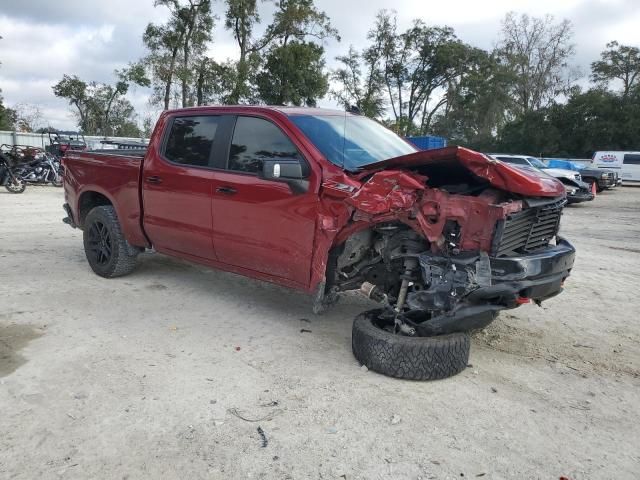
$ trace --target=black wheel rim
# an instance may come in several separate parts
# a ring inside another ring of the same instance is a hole
[[[112,245],[110,233],[106,226],[102,222],[96,221],[91,224],[88,234],[89,249],[95,261],[99,265],[104,265],[108,263],[111,258],[112,252]]]

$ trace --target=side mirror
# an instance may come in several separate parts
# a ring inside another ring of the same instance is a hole
[[[277,160],[269,159],[263,160],[262,169],[259,175],[263,179],[283,182],[288,184],[292,192],[296,194],[307,192],[309,187],[309,182],[307,178],[309,175],[307,163],[300,159],[287,159]]]
[[[302,180],[305,176],[302,166],[302,162],[297,159],[286,159],[282,160],[263,160],[262,165],[262,178],[269,180]]]
[[[304,170],[302,161],[298,159],[270,160],[263,160],[261,176],[262,178],[270,180],[280,180],[284,181],[291,180],[303,180],[306,176]]]

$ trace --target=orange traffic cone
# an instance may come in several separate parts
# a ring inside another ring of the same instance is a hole
[[[595,197],[597,193],[597,189],[596,182],[592,182],[591,185],[591,191]]]

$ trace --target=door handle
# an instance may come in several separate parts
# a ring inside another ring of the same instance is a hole
[[[158,176],[147,176],[145,180],[146,180],[147,183],[158,184],[162,183],[162,178]]]
[[[227,186],[222,186],[224,187],[218,187],[216,190],[217,193],[220,193],[228,195],[232,195],[237,193],[237,190],[231,187]]]

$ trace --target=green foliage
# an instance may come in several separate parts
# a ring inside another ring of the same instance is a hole
[[[323,73],[325,63],[323,57],[324,51],[323,47],[310,42],[292,41],[286,44],[272,47],[266,55],[264,69],[256,77],[258,91],[261,99],[268,104],[283,105],[299,105],[315,106],[317,99],[323,97],[328,90],[328,81],[327,74]]]
[[[169,109],[172,99],[178,99],[183,107],[193,105],[196,97],[195,88],[198,67],[203,59],[207,44],[211,40],[214,23],[210,0],[188,0],[184,3],[178,0],[156,0],[155,5],[169,8],[169,19],[164,25],[148,24],[143,35],[143,41],[149,52],[139,63],[140,67],[147,69],[154,92],[152,99],[155,103],[163,105],[164,109]],[[178,81],[180,88],[176,89]]]
[[[66,99],[70,105],[74,107],[80,129],[86,134],[111,136],[123,131],[131,132],[135,121],[135,114],[133,106],[124,96],[127,92],[129,87],[128,78],[140,79],[128,70],[115,71],[118,81],[113,85],[94,82],[86,82],[75,76],[64,75],[62,80],[52,87],[55,96]],[[133,136],[140,136],[138,128],[138,134]]]
[[[367,115],[376,117],[384,113],[386,105],[390,106],[393,117],[390,123],[395,131],[403,135],[421,134],[430,130],[433,119],[451,102],[448,93],[451,86],[458,82],[467,69],[468,58],[473,49],[459,40],[450,27],[431,27],[416,19],[408,30],[399,33],[395,15],[383,10],[376,16],[376,23],[368,35],[371,44],[360,54],[351,48],[348,54],[337,59],[343,65],[334,71],[332,77],[339,86],[333,92],[333,96],[345,105],[352,104],[357,106]]]
[[[561,95],[566,93],[571,82],[571,73],[568,69],[568,59],[574,54],[574,47],[571,41],[573,35],[571,23],[566,19],[556,24],[553,17],[549,15],[541,18],[529,16],[525,14],[518,16],[513,12],[509,12],[503,21],[501,36],[496,52],[503,64],[513,72],[513,81],[511,89],[515,107],[513,114],[518,115],[547,106]]]
[[[360,55],[352,45],[347,55],[335,58],[342,66],[333,71],[331,77],[339,87],[331,91],[331,95],[347,109],[354,106],[364,115],[371,118],[380,119],[385,115],[387,102],[385,96],[384,76],[379,69],[380,56],[379,44],[370,47]]]
[[[606,49],[601,54],[601,60],[591,63],[593,81],[607,87],[613,80],[618,80],[622,82],[623,88],[623,94],[625,98],[640,81],[640,49],[636,47],[621,45],[614,40],[606,45]]]
[[[497,130],[504,125],[507,119],[507,113],[512,107],[514,101],[509,92],[513,79],[512,71],[500,63],[495,56],[479,49],[471,49],[467,58],[465,71],[456,82],[452,82],[447,93],[448,103],[435,119],[432,130],[434,134],[446,137],[451,143],[464,145],[484,151],[491,150]]]
[[[316,99],[310,97],[310,93],[322,91],[322,74],[313,77],[309,72],[300,72],[311,84],[303,86],[299,78],[295,80],[297,87],[305,90],[295,92],[290,88],[283,86],[281,80],[278,92],[268,92],[268,97],[263,97],[266,78],[281,79],[284,71],[297,63],[303,67],[314,62],[313,58],[318,50],[310,40],[324,40],[332,37],[339,38],[336,30],[332,28],[328,16],[316,8],[313,0],[280,0],[276,2],[276,11],[270,24],[262,37],[255,38],[253,32],[256,25],[260,23],[256,0],[226,0],[225,26],[232,32],[239,49],[239,59],[236,65],[236,74],[233,88],[227,98],[229,103],[251,102],[258,100],[269,103],[278,98],[284,98],[287,103],[298,101],[315,103]],[[284,58],[288,63],[283,67],[273,62],[276,57]],[[262,58],[264,53],[268,52],[266,58]],[[263,83],[262,91],[258,82]],[[289,44],[295,45],[287,50]]]
[[[197,71],[196,86],[196,93],[197,105],[220,104],[228,103],[228,99],[236,83],[236,74],[235,63],[230,61],[223,63],[219,63],[209,58],[205,58],[201,62]]]
[[[55,96],[67,99],[78,117],[79,126],[87,133],[139,136],[135,113],[125,97],[131,85],[151,86],[154,102],[163,106],[252,103],[315,105],[327,92],[332,79],[331,96],[347,108],[355,106],[364,114],[380,121],[402,135],[438,134],[447,137],[452,144],[461,144],[485,151],[496,150],[537,155],[589,156],[596,149],[637,149],[640,126],[640,48],[610,42],[592,67],[591,78],[597,87],[583,92],[575,85],[576,76],[569,66],[573,52],[571,23],[566,20],[557,22],[550,16],[538,18],[510,13],[505,17],[495,50],[485,51],[463,43],[451,27],[430,25],[415,19],[407,29],[399,29],[395,13],[381,10],[367,35],[368,45],[360,51],[350,47],[347,54],[337,57],[338,68],[326,74],[323,43],[339,37],[328,16],[316,7],[314,0],[274,0],[275,10],[267,25],[260,29],[259,0],[224,0],[224,27],[231,32],[238,48],[238,59],[219,62],[207,56],[216,19],[211,10],[212,0],[155,0],[155,5],[167,8],[169,15],[165,24],[148,24],[143,37],[149,55],[117,72],[114,84],[87,82],[69,74],[53,87]],[[0,98],[0,125],[16,125],[16,113],[2,106]],[[144,133],[149,134],[153,122],[145,118]],[[621,92],[608,91],[622,82]]]
[[[497,148],[502,151],[545,156],[563,156],[579,158],[590,158],[596,150],[633,150],[638,148],[640,125],[640,92],[636,89],[631,91],[628,97],[601,89],[592,89],[584,93],[575,92],[565,104],[555,104],[547,108],[531,112],[505,126],[500,133]]]
[[[3,105],[3,100],[0,95],[0,130],[14,130],[17,119],[15,110],[8,108]]]

